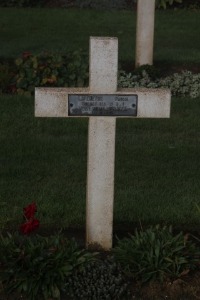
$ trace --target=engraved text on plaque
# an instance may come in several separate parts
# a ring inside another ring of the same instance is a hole
[[[69,94],[68,99],[69,115],[74,116],[137,116],[137,95],[126,95],[118,94],[120,95],[114,94],[116,95],[108,94]]]

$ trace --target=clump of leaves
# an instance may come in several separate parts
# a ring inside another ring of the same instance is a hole
[[[113,250],[116,259],[120,264],[125,273],[130,276],[145,282],[152,280],[158,280],[162,281],[165,277],[171,277],[176,278],[192,270],[196,269],[199,263],[200,255],[200,250],[192,241],[188,240],[188,235],[185,236],[182,232],[174,236],[171,227],[161,227],[158,225],[143,231],[136,230],[135,235],[131,235],[130,238],[125,238],[121,240],[118,240],[118,244]]]
[[[81,271],[77,271],[71,276],[67,280],[65,286],[64,292],[73,299],[82,299],[86,300],[105,299],[128,299],[129,294],[127,280],[126,281],[118,264],[111,259],[107,259],[103,261],[101,260],[91,262],[84,267]]]
[[[156,0],[156,6],[157,8],[161,8],[166,9],[168,5],[172,6],[175,2],[178,3],[182,3],[182,0]]]
[[[65,55],[49,53],[46,52],[38,55],[34,55],[28,52],[23,53],[23,56],[19,58],[15,61],[17,68],[17,74],[15,78],[16,86],[16,90],[18,94],[22,94],[29,95],[33,94],[35,87],[51,86],[55,87],[82,86],[86,85],[88,82],[88,60],[83,52],[81,50],[79,51],[70,52]]]
[[[80,267],[95,257],[84,250],[80,250],[77,244],[74,240],[67,240],[61,234],[49,237],[43,237],[38,235],[31,237],[26,237],[15,234],[14,235],[8,234],[6,237],[0,236],[0,251],[1,279],[6,291],[9,293],[17,291],[21,294],[25,294],[27,298],[32,300],[37,299],[41,296],[45,299],[53,298],[54,299],[60,299],[60,291],[67,277],[72,274],[73,269]]]
[[[119,87],[130,88],[144,87],[149,88],[167,88],[171,89],[172,95],[179,97],[184,97],[189,95],[192,98],[196,98],[200,96],[200,74],[194,74],[189,71],[184,71],[180,73],[175,73],[172,75],[162,78],[155,78],[154,79],[150,69],[150,74],[149,76],[148,71],[146,67],[139,69],[139,72],[132,73],[128,73],[121,71],[119,75],[118,82]]]
[[[200,74],[192,74],[192,72],[188,71],[184,71],[180,73],[175,73],[172,75],[159,80],[159,85],[163,87],[168,87],[170,88],[173,95],[178,96],[184,96],[188,95],[192,98],[195,98],[200,96]]]
[[[143,77],[143,73],[144,71],[148,74],[150,78],[154,80],[161,77],[161,72],[158,68],[153,65],[143,64],[145,65],[142,65],[138,67],[134,70],[133,74],[137,76]]]

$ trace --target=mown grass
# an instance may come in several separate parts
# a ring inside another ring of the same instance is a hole
[[[37,215],[42,225],[49,224],[67,227],[83,227],[85,222],[87,143],[87,118],[81,119],[68,119],[34,118],[34,102],[33,98],[14,96],[0,96],[0,115],[1,140],[0,155],[1,160],[0,177],[0,212],[1,226],[14,226],[21,222],[23,206],[33,201],[39,206]],[[200,148],[200,137],[198,133],[200,129],[200,99],[187,99],[173,98],[172,103],[171,119],[117,119],[116,151],[115,190],[115,199],[114,222],[116,226],[138,224],[168,223],[181,226],[200,226],[200,215],[197,211],[195,203],[200,204],[200,162],[199,158]]]
[[[119,60],[129,62],[134,65],[135,53],[135,41],[136,11],[102,11],[71,9],[26,9],[0,8],[0,38],[1,42],[0,57],[15,57],[21,55],[22,52],[29,51],[36,53],[46,50],[58,51],[62,52],[82,48],[88,52],[89,36],[116,36],[119,40]],[[192,64],[200,62],[200,41],[199,37],[200,19],[200,12],[178,10],[180,11],[156,11],[155,26],[155,41],[154,62],[159,63]]]
[[[83,227],[85,222],[86,175],[87,153],[87,119],[40,119],[34,117],[34,98],[0,95],[0,139],[1,143],[0,152],[1,167],[0,172],[0,226],[13,226],[21,222],[23,206],[33,201],[38,204],[38,216],[42,225],[55,224],[59,226]],[[200,204],[199,194],[200,190],[200,138],[198,134],[200,127],[200,99],[181,98],[173,98],[171,118],[164,120],[127,120],[117,119],[114,222],[116,226],[136,224],[168,223],[180,226],[200,226],[200,216],[194,203]],[[119,40],[119,60],[134,65],[135,49],[135,31],[136,13],[132,11],[100,11],[69,9],[13,9],[0,8],[0,38],[1,42],[0,57],[5,58],[15,57],[26,51],[38,53],[44,50],[62,52],[81,48],[88,51],[89,36],[117,36]],[[200,41],[199,37],[200,19],[200,12],[182,11],[156,11],[154,62],[163,65],[180,64],[184,67],[190,64],[198,64],[200,60]]]

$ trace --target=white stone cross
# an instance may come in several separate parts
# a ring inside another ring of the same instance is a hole
[[[117,89],[118,53],[118,42],[117,38],[97,37],[90,37],[90,69],[89,88],[35,88],[35,117],[81,117],[89,116],[88,145],[87,177],[86,230],[86,246],[100,247],[106,250],[110,249],[112,244],[113,211],[114,189],[114,171],[115,149],[115,133],[116,117],[143,118],[168,118],[170,115],[170,90],[156,89]]]

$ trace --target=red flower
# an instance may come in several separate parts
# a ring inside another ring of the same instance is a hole
[[[24,217],[26,221],[22,224],[20,226],[20,231],[24,234],[28,234],[34,230],[39,227],[39,220],[35,219],[34,217],[35,213],[37,210],[36,203],[34,202],[23,208]]]
[[[24,51],[22,55],[23,57],[25,59],[31,56],[32,55],[31,52],[27,51],[25,51],[25,53]]]
[[[24,234],[28,234],[34,230],[39,227],[39,220],[35,219],[32,219],[25,223],[20,226],[20,231]]]
[[[27,220],[33,219],[36,211],[37,211],[37,208],[35,202],[32,203],[27,206],[28,207],[23,208],[24,216],[26,219]]]

